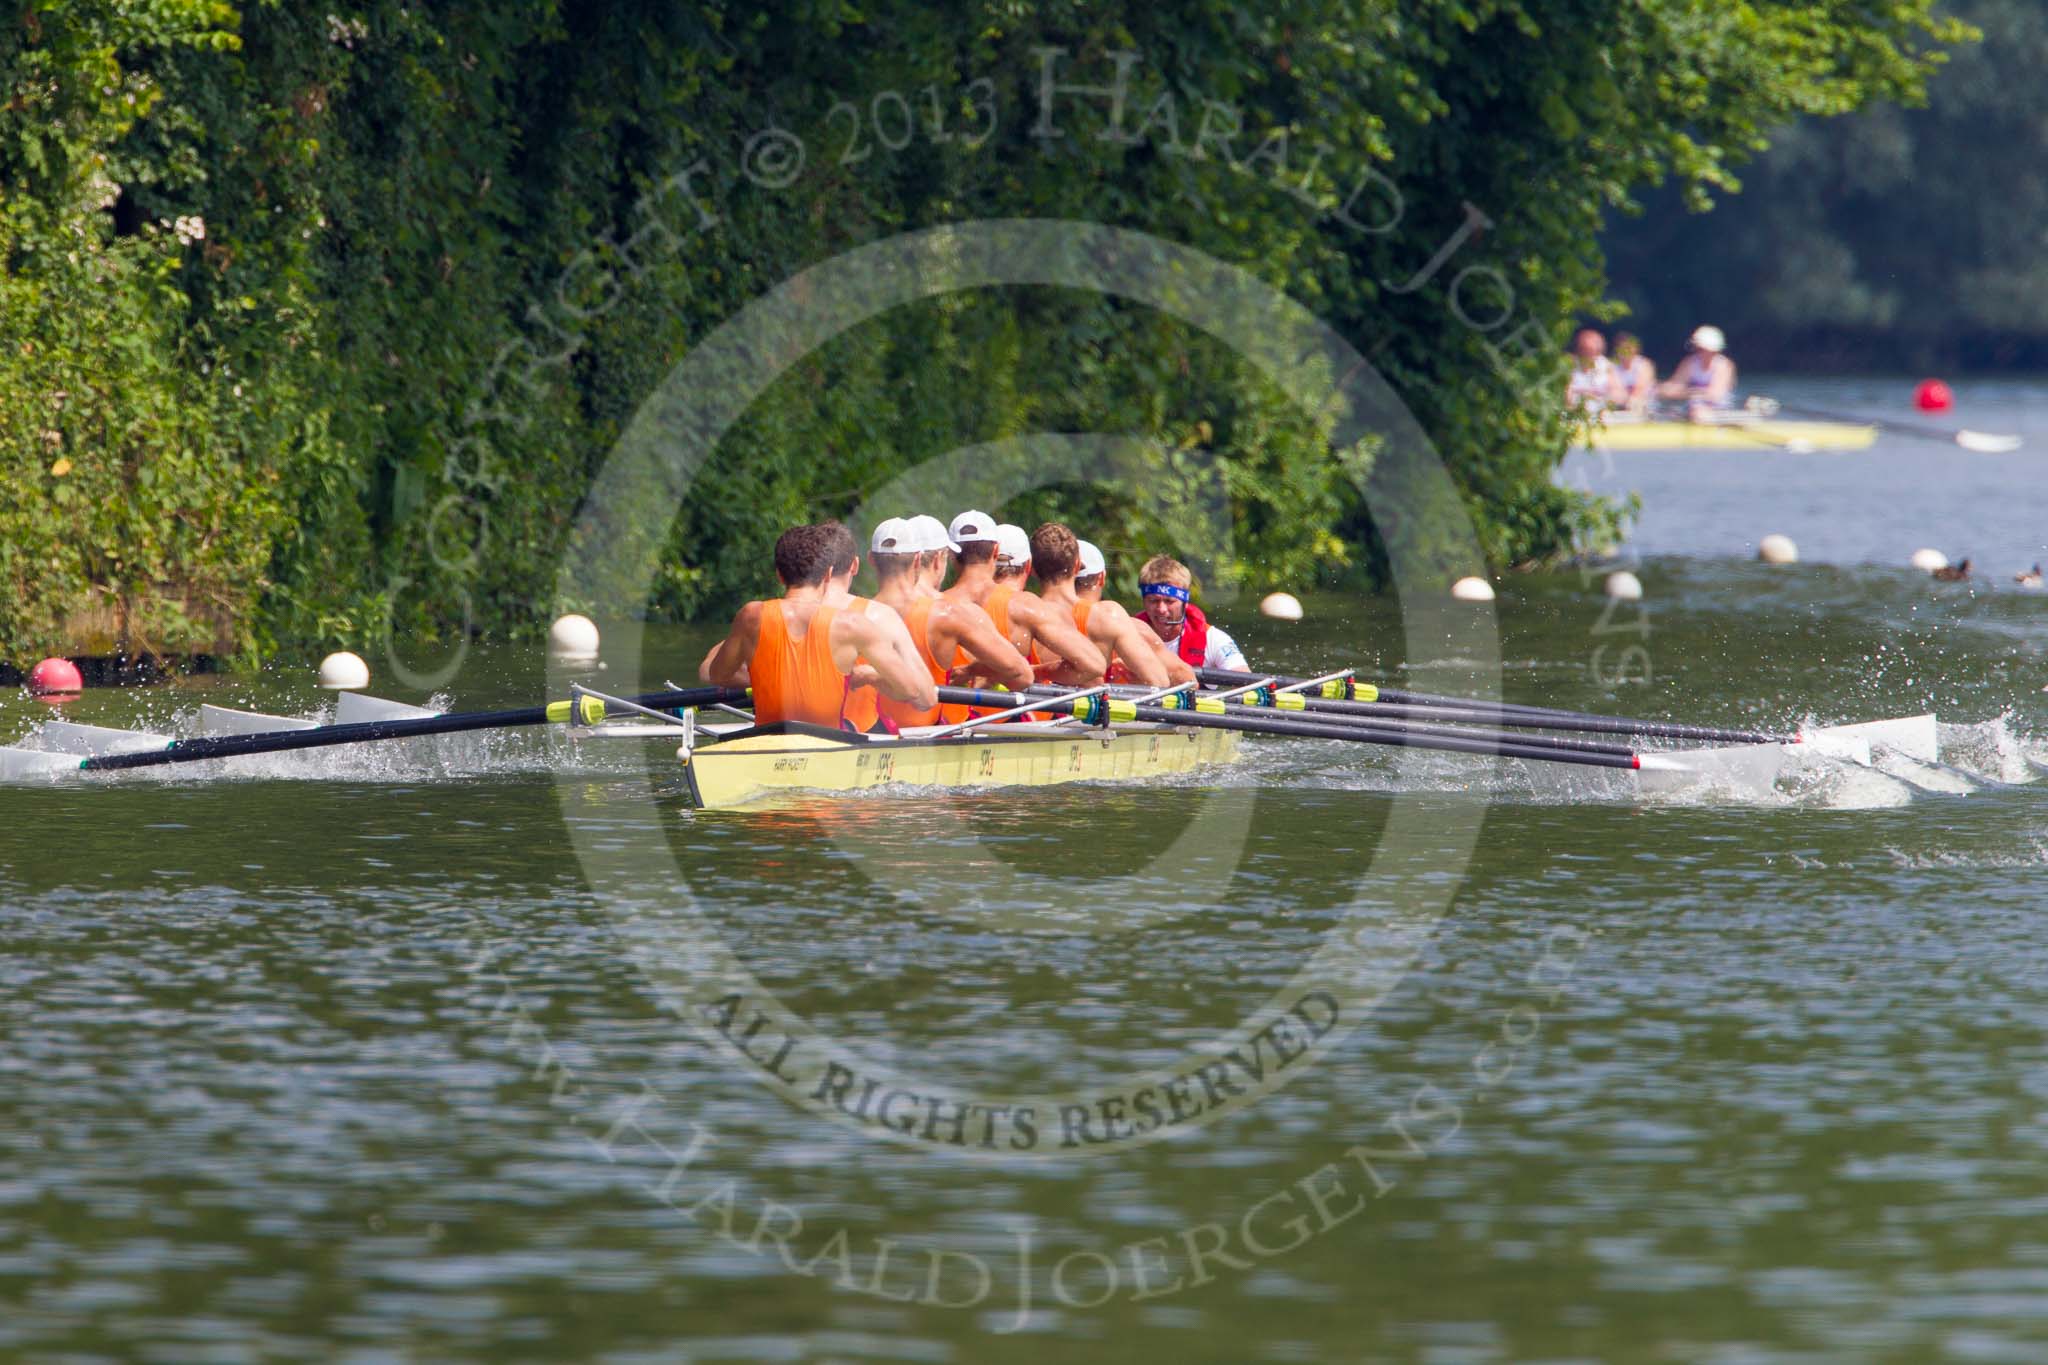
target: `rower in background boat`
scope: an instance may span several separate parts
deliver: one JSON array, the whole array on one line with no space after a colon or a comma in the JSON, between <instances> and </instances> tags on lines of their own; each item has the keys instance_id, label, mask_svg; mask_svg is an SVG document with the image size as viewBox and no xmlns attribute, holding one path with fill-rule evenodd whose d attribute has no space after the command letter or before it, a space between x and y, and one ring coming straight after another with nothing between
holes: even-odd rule
<instances>
[{"instance_id":1,"label":"rower in background boat","mask_svg":"<svg viewBox=\"0 0 2048 1365\"><path fill-rule=\"evenodd\" d=\"M1726 338L1719 328L1703 324L1689 338L1686 355L1656 391L1660 397L1686 403L1687 420L1696 423L1711 423L1733 407L1737 368L1726 354Z\"/></svg>"},{"instance_id":2,"label":"rower in background boat","mask_svg":"<svg viewBox=\"0 0 2048 1365\"><path fill-rule=\"evenodd\" d=\"M1133 681L1154 689L1174 685L1173 670L1168 667L1166 651L1150 630L1131 617L1120 604L1093 596L1084 599L1076 590L1077 570L1093 569L1093 577L1105 574L1098 551L1086 567L1081 562L1081 543L1069 527L1048 521L1031 534L1033 569L1041 584L1039 596L1052 609L1070 614L1076 628L1105 656L1110 667L1121 663ZM1091 677L1093 683L1107 681L1107 672Z\"/></svg>"},{"instance_id":3,"label":"rower in background boat","mask_svg":"<svg viewBox=\"0 0 2048 1365\"><path fill-rule=\"evenodd\" d=\"M1567 383L1566 400L1568 407L1596 414L1623 402L1627 396L1619 373L1607 356L1605 338L1596 328L1582 328L1575 337L1573 363Z\"/></svg>"},{"instance_id":4,"label":"rower in background boat","mask_svg":"<svg viewBox=\"0 0 2048 1365\"><path fill-rule=\"evenodd\" d=\"M1932 571L1931 577L1937 581L1954 582L1968 580L1971 576L1972 560L1966 556L1958 563L1937 568Z\"/></svg>"},{"instance_id":5,"label":"rower in background boat","mask_svg":"<svg viewBox=\"0 0 2048 1365\"><path fill-rule=\"evenodd\" d=\"M979 566L991 565L994 553L993 519L976 512L955 519L955 528L977 537L967 542L956 541L950 529L929 516L883 522L875 531L870 558L880 582L875 601L895 609L902 617L920 661L934 685L963 685L975 677L987 678L1013 691L1022 691L1034 683L1033 669L972 595L939 589L956 559L972 552ZM879 713L899 727L957 723L968 719L971 711L961 704L918 706L884 696L878 700Z\"/></svg>"},{"instance_id":6,"label":"rower in background boat","mask_svg":"<svg viewBox=\"0 0 2048 1365\"><path fill-rule=\"evenodd\" d=\"M1209 622L1204 613L1192 601L1193 574L1188 567L1168 555L1154 555L1140 570L1141 609L1137 615L1188 667L1250 671L1240 647L1227 632Z\"/></svg>"},{"instance_id":7,"label":"rower in background boat","mask_svg":"<svg viewBox=\"0 0 2048 1365\"><path fill-rule=\"evenodd\" d=\"M1613 359L1623 393L1622 406L1626 412L1638 416L1648 415L1656 395L1657 379L1655 364L1643 353L1639 339L1629 332L1617 333L1614 344Z\"/></svg>"},{"instance_id":8,"label":"rower in background boat","mask_svg":"<svg viewBox=\"0 0 2048 1365\"><path fill-rule=\"evenodd\" d=\"M844 528L834 521L791 528L778 539L774 553L775 569L785 588L781 598L749 602L737 612L727 635L705 658L698 673L707 684L751 687L757 723L795 721L839 729L849 691L847 678L864 659L875 686L884 696L922 708L936 705L936 690L898 613L886 605L847 597L857 557L841 573L834 569Z\"/></svg>"}]
</instances>

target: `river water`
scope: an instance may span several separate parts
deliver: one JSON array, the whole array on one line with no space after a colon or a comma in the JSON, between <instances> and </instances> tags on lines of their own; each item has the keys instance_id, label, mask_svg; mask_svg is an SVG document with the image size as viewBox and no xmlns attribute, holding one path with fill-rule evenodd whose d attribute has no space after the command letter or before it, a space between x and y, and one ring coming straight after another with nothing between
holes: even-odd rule
<instances>
[{"instance_id":1,"label":"river water","mask_svg":"<svg viewBox=\"0 0 2048 1365\"><path fill-rule=\"evenodd\" d=\"M1755 727L1936 712L1942 763L1887 770L1816 760L1767 793L1647 800L1603 777L1549 783L1472 758L1410 761L1328 742L1253 742L1236 768L1162 786L861 798L748 812L692 814L659 745L589 751L527 734L250 762L238 772L16 786L1 792L0 1354L90 1359L1137 1360L2048 1358L2048 953L2042 926L2048 599L2000 581L1937 585L1901 565L1923 543L2009 573L2042 553L2035 453L1983 465L1943 447L1888 440L1869 456L1617 456L1613 480L1643 489L1642 606L1607 607L1595 572L1510 577L1499 604L1505 692L1516 699ZM1153 1092L1163 1140L1124 1144L1141 1111L1059 1113L1057 1096L1135 1093L1142 1077L1218 1056L1224 1038L1336 941L1364 944L1361 990L1308 1056L1325 1012L1313 1005L1203 1080ZM1298 626L1232 615L1252 656L1283 671L1400 660L1387 604L1316 596ZM300 669L86 697L73 718L179 730L203 701L311 713L323 699ZM766 1083L791 1020L794 1049L891 1082L908 1134L885 1140L855 1085L814 1104ZM442 699L467 708L530 702L542 683L528 654L482 651ZM653 639L638 684L687 672L707 636L687 629ZM1967 398L1971 426L2011 428L2042 409L2034 390ZM1771 530L1800 540L1806 563L1766 569L1748 547ZM1048 1095L1031 1144L1001 1102ZM1393 883L1434 889L1428 914L1386 904ZM0 734L28 733L41 709L0 702ZM1257 1066L1284 1083L1228 1108ZM956 1124L943 1096L981 1098Z\"/></svg>"}]
</instances>

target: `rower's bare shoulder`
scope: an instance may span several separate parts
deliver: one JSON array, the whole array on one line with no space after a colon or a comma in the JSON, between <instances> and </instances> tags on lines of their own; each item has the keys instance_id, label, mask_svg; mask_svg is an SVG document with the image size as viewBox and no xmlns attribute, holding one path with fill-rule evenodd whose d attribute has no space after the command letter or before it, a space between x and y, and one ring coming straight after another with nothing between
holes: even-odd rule
<instances>
[{"instance_id":1,"label":"rower's bare shoulder","mask_svg":"<svg viewBox=\"0 0 2048 1365\"><path fill-rule=\"evenodd\" d=\"M956 626L987 622L992 625L992 619L984 607L968 599L955 599L941 596L933 611L933 618L950 626Z\"/></svg>"}]
</instances>

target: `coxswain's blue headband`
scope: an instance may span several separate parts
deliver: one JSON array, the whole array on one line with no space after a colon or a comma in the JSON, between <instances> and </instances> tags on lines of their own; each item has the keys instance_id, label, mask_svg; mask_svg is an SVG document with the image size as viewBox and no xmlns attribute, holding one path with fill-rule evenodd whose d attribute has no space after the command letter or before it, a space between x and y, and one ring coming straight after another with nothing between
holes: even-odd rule
<instances>
[{"instance_id":1,"label":"coxswain's blue headband","mask_svg":"<svg viewBox=\"0 0 2048 1365\"><path fill-rule=\"evenodd\" d=\"M1161 582L1141 584L1141 595L1145 597L1164 597L1187 603L1191 601L1191 594L1189 590L1174 584Z\"/></svg>"}]
</instances>

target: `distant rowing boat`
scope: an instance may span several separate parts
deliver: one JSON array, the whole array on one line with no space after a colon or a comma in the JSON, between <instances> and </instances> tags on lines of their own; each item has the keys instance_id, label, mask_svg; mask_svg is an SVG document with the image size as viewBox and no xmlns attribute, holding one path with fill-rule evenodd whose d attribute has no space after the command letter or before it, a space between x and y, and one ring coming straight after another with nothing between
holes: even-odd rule
<instances>
[{"instance_id":1,"label":"distant rowing boat","mask_svg":"<svg viewBox=\"0 0 2048 1365\"><path fill-rule=\"evenodd\" d=\"M1799 453L1864 450L1875 442L1879 429L1874 425L1824 421L1782 420L1735 412L1722 420L1709 423L1641 419L1613 413L1591 432L1585 444L1587 449L1615 451L1705 450L1712 451L1756 451L1778 449Z\"/></svg>"}]
</instances>

